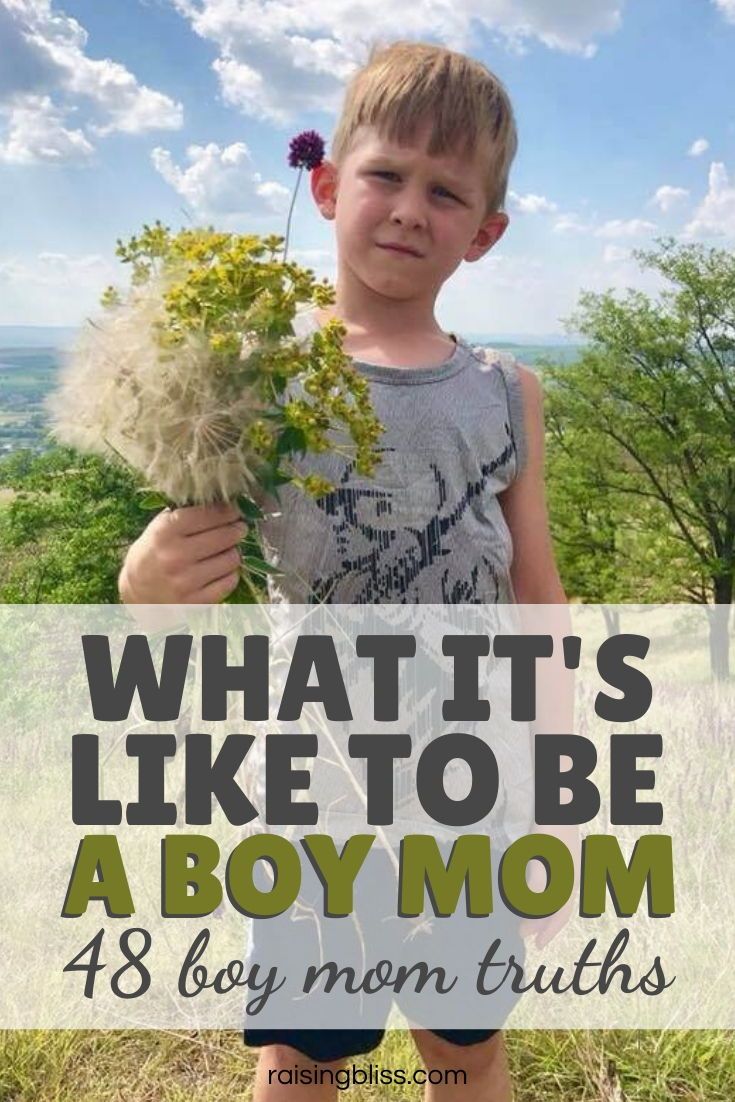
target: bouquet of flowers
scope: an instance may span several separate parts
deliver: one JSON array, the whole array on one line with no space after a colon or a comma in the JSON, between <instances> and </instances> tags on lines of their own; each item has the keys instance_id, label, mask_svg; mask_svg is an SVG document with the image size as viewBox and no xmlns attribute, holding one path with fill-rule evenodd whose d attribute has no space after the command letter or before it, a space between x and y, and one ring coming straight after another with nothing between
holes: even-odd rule
<instances>
[{"instance_id":1,"label":"bouquet of flowers","mask_svg":"<svg viewBox=\"0 0 735 1102\"><path fill-rule=\"evenodd\" d=\"M292 322L301 305L325 306L335 301L332 287L280 255L283 238L221 233L211 229L186 229L174 235L158 221L126 242L118 242L117 255L132 268L130 286L125 294L109 287L103 296L104 316L85 326L49 403L53 433L61 442L120 460L140 475L144 505L153 508L234 501L251 525L242 545L241 581L228 601L261 600L271 566L266 562L257 530L264 502L278 497L278 487L289 480L316 497L332 489L317 473L298 473L293 456L338 449L354 460L360 472L370 476L378 459L376 445L382 430L373 413L367 381L356 372L342 346L345 329L336 319L328 322L306 342L295 338Z\"/></svg>"}]
</instances>

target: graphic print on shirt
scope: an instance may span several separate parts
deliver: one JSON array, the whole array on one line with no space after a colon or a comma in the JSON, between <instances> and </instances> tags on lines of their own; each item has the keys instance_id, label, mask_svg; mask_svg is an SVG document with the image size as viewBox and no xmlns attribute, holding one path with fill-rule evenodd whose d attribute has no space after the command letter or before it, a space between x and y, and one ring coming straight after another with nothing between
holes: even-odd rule
<instances>
[{"instance_id":1,"label":"graphic print on shirt","mask_svg":"<svg viewBox=\"0 0 735 1102\"><path fill-rule=\"evenodd\" d=\"M278 509L266 517L263 530L280 574L269 582L277 600L300 604L401 606L407 619L402 630L410 631L412 613L421 604L465 604L474 608L482 626L493 616L482 608L514 603L511 575L512 541L499 496L516 478L524 451L516 372L499 354L461 347L450 374L418 383L416 375L376 375L364 364L378 418L385 427L383 459L372 478L359 475L354 464L335 451L302 457L303 473L316 469L335 489L315 500L285 486ZM428 662L410 687L413 760L435 732L436 693L441 691L441 648L435 663ZM319 769L328 773L324 785L332 830L341 816L353 827L351 816L363 814L352 787L345 785L343 770L328 753L319 756ZM401 760L394 770L395 804L398 816L412 823L416 818L415 768ZM462 798L466 780L460 763L447 767L445 783L453 798ZM370 682L348 686L350 698L373 692ZM349 765L362 790L364 763L357 759ZM501 791L497 806L506 807L510 792ZM517 789L514 773L510 793Z\"/></svg>"},{"instance_id":2,"label":"graphic print on shirt","mask_svg":"<svg viewBox=\"0 0 735 1102\"><path fill-rule=\"evenodd\" d=\"M352 485L355 464L346 465L337 488L315 502L326 518L339 565L328 573L312 579L312 602L329 602L339 591L340 584L350 579L350 603L418 602L423 572L438 565L439 603L484 603L501 599L496 563L484 553L472 558L461 545L461 528L468 510L478 509L492 476L510 462L515 450L508 426L508 439L500 454L479 465L479 477L465 482L463 489L450 493L454 481L444 475L438 461L422 462L421 455L399 454L395 448L384 449L384 463L394 457L395 464L387 470L398 474L395 487ZM375 482L385 481L386 475L380 463Z\"/></svg>"}]
</instances>

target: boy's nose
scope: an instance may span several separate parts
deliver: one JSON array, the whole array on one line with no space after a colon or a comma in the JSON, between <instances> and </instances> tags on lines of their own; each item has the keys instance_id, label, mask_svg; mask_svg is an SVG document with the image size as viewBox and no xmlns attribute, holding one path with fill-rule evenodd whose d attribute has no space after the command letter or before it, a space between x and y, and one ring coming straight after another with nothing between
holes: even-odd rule
<instances>
[{"instance_id":1,"label":"boy's nose","mask_svg":"<svg viewBox=\"0 0 735 1102\"><path fill-rule=\"evenodd\" d=\"M426 225L426 215L414 206L405 205L400 208L395 209L391 215L391 223L407 227L419 228Z\"/></svg>"}]
</instances>

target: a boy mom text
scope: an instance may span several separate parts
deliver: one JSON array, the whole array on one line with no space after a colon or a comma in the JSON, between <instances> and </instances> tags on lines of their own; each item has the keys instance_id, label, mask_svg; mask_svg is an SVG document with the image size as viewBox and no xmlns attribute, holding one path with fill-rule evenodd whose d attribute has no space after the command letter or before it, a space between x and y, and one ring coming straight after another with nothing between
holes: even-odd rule
<instances>
[{"instance_id":1,"label":"a boy mom text","mask_svg":"<svg viewBox=\"0 0 735 1102\"><path fill-rule=\"evenodd\" d=\"M345 764L361 761L364 775L364 823L378 832L355 832L340 848L328 832L312 831L295 840L270 831L252 832L231 848L222 879L215 872L223 856L215 839L201 833L172 833L161 838L161 914L168 918L204 917L221 906L225 893L232 907L251 918L272 918L291 908L300 893L304 861L316 871L323 886L322 912L330 917L351 914L356 881L380 830L394 823L394 772L398 762L412 769L416 800L429 820L457 832L450 855L445 858L433 833L408 833L400 841L394 904L396 916L451 915L461 906L473 917L493 913L495 883L506 908L520 917L548 917L566 906L579 882L579 915L592 919L611 906L619 916L630 916L643 906L651 917L666 917L675 911L671 837L660 833L642 834L626 856L613 833L587 835L576 861L559 828L589 823L600 812L596 745L575 733L534 735L534 830L515 839L496 854L489 834L466 832L493 813L504 780L493 747L480 734L436 731L415 756L411 733L348 732L343 738ZM212 735L194 731L185 736L181 750L173 733L128 733L123 746L137 777L137 798L124 804L106 787L102 797L99 734L79 731L72 736L72 818L79 826L136 826L210 825L216 804L231 825L242 826L260 820L268 827L318 827L324 809L310 796L311 768L325 750L315 732L264 734L264 800L257 806L238 783L236 775L252 751L257 737L247 732L226 734L215 751ZM180 717L193 636L169 635L158 672L145 635L128 636L115 672L107 635L82 637L92 714L98 724L126 721L137 691L146 720L168 723ZM445 635L441 649L452 691L441 702L442 721L478 726L491 721L492 702L480 694L483 661L509 663L511 722L527 723L536 719L537 674L555 648L548 635ZM200 639L202 720L209 724L227 719L229 694L240 695L244 723L274 719L269 637L261 635L242 636L242 660L231 663L225 636L205 635ZM337 647L329 635L302 635L294 640L286 673L281 669L277 721L298 722L306 705L318 704L329 724L349 725L354 715ZM662 756L661 734L609 734L609 775L605 778L611 826L661 826L662 804L640 796L655 787L655 773L640 760ZM63 906L64 917L82 916L92 900L102 900L109 916L126 917L135 913L134 894L115 833L86 834L80 841ZM626 660L645 657L650 640L638 634L607 638L595 655L601 686L593 705L597 716L613 724L641 719L651 705L652 689L648 677ZM401 722L401 688L421 641L412 635L359 635L350 661L364 664L372 679L372 723ZM181 810L166 789L166 761L184 753L185 787ZM470 777L469 789L460 797L445 788L447 769L459 761ZM581 639L565 636L563 649L566 666L578 664ZM546 867L545 885L530 885L527 870L533 860ZM264 888L255 872L263 861L275 873Z\"/></svg>"}]
</instances>

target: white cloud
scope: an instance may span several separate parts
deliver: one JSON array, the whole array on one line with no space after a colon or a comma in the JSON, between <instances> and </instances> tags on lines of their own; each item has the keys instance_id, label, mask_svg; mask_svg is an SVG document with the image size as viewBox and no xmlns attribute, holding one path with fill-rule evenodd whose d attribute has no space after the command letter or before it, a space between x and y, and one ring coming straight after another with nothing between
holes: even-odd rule
<instances>
[{"instance_id":1,"label":"white cloud","mask_svg":"<svg viewBox=\"0 0 735 1102\"><path fill-rule=\"evenodd\" d=\"M280 106L277 100L271 96L261 74L250 66L231 58L217 58L211 67L218 75L224 102L240 110L245 114L257 118L267 118L285 126L290 113Z\"/></svg>"},{"instance_id":2,"label":"white cloud","mask_svg":"<svg viewBox=\"0 0 735 1102\"><path fill-rule=\"evenodd\" d=\"M735 185L730 182L729 175L723 162L713 162L710 167L708 192L696 211L693 218L684 228L684 237L706 236L718 236L735 237Z\"/></svg>"},{"instance_id":3,"label":"white cloud","mask_svg":"<svg viewBox=\"0 0 735 1102\"><path fill-rule=\"evenodd\" d=\"M100 313L99 298L106 285L114 282L123 283L120 265L97 254L73 256L60 252L47 251L34 255L0 257L0 324L26 325L77 325L86 317Z\"/></svg>"},{"instance_id":4,"label":"white cloud","mask_svg":"<svg viewBox=\"0 0 735 1102\"><path fill-rule=\"evenodd\" d=\"M294 249L291 254L295 259L299 259L313 266L317 264L332 267L336 267L337 259L337 255L334 248L303 248L299 249Z\"/></svg>"},{"instance_id":5,"label":"white cloud","mask_svg":"<svg viewBox=\"0 0 735 1102\"><path fill-rule=\"evenodd\" d=\"M212 141L205 146L190 145L185 153L190 164L185 169L175 163L169 150L158 147L153 150L151 158L155 168L167 182L178 192L197 214L208 216L283 213L287 210L290 197L289 190L276 182L264 181L259 173L253 170L251 155L246 143L238 142L222 148Z\"/></svg>"},{"instance_id":6,"label":"white cloud","mask_svg":"<svg viewBox=\"0 0 735 1102\"><path fill-rule=\"evenodd\" d=\"M554 232L560 234L580 234L589 232L592 228L590 224L582 221L576 213L572 212L562 213L555 221L553 227Z\"/></svg>"},{"instance_id":7,"label":"white cloud","mask_svg":"<svg viewBox=\"0 0 735 1102\"><path fill-rule=\"evenodd\" d=\"M0 141L0 162L22 165L40 162L51 162L86 161L94 150L81 129L69 129L64 126L62 114L52 103L48 96L25 95L17 98L13 105L4 109L0 107L0 116L4 115L7 120L5 141Z\"/></svg>"},{"instance_id":8,"label":"white cloud","mask_svg":"<svg viewBox=\"0 0 735 1102\"><path fill-rule=\"evenodd\" d=\"M658 206L663 213L667 213L677 205L678 203L689 195L688 189L669 185L662 185L656 191L649 202L653 205Z\"/></svg>"},{"instance_id":9,"label":"white cloud","mask_svg":"<svg viewBox=\"0 0 735 1102\"><path fill-rule=\"evenodd\" d=\"M91 254L75 257L59 252L46 251L38 254L39 269L42 279L50 285L67 279L71 276L78 276L86 273L97 280L101 273L109 273L111 269L111 263L99 254Z\"/></svg>"},{"instance_id":10,"label":"white cloud","mask_svg":"<svg viewBox=\"0 0 735 1102\"><path fill-rule=\"evenodd\" d=\"M694 157L700 156L709 149L709 143L707 139L703 138L699 138L694 140L688 150L688 155Z\"/></svg>"},{"instance_id":11,"label":"white cloud","mask_svg":"<svg viewBox=\"0 0 735 1102\"><path fill-rule=\"evenodd\" d=\"M607 264L612 264L627 261L631 255L630 250L614 244L609 244L605 246L603 253L603 262Z\"/></svg>"},{"instance_id":12,"label":"white cloud","mask_svg":"<svg viewBox=\"0 0 735 1102\"><path fill-rule=\"evenodd\" d=\"M95 59L87 55L87 32L78 21L67 15L50 0L3 0L0 4L0 56L13 58L13 64L0 67L0 104L7 114L28 109L29 104L41 104L47 130L52 128L56 136L49 147L41 143L39 160L78 158L86 143L91 148L90 137L117 131L135 133L155 129L178 129L183 123L183 108L166 94L142 84L125 66L109 58ZM82 128L70 129L67 122L68 113L84 109ZM5 139L6 147L13 139L11 117L10 132ZM55 159L42 151L47 148L56 149ZM31 141L24 144L28 155L34 146Z\"/></svg>"},{"instance_id":13,"label":"white cloud","mask_svg":"<svg viewBox=\"0 0 735 1102\"><path fill-rule=\"evenodd\" d=\"M103 136L115 131L133 134L154 130L177 130L183 125L183 108L161 92L136 84L135 79L122 67L110 62L104 62L93 72L80 73L78 79L73 82L73 91L87 94L94 97L97 107L102 108L107 120L90 126L93 132Z\"/></svg>"},{"instance_id":14,"label":"white cloud","mask_svg":"<svg viewBox=\"0 0 735 1102\"><path fill-rule=\"evenodd\" d=\"M601 262L600 252L582 254L566 247L540 261L536 256L493 252L478 264L462 265L448 282L440 297L437 314L441 324L459 333L484 333L500 337L504 334L563 334L562 319L570 317L576 311L582 290L599 293L609 290L622 294L630 287L655 297L667 285L659 273L643 270L632 256L623 257L621 252L609 253L606 262Z\"/></svg>"},{"instance_id":15,"label":"white cloud","mask_svg":"<svg viewBox=\"0 0 735 1102\"><path fill-rule=\"evenodd\" d=\"M555 213L558 208L557 204L543 196L532 193L521 195L512 190L509 190L509 198L512 208L522 214Z\"/></svg>"},{"instance_id":16,"label":"white cloud","mask_svg":"<svg viewBox=\"0 0 735 1102\"><path fill-rule=\"evenodd\" d=\"M32 280L37 286L50 287L63 286L73 277L92 279L97 283L103 278L112 279L114 275L119 276L120 268L98 254L86 254L79 256L71 256L62 252L44 251L30 257L11 256L2 258L0 270L6 279L24 278ZM105 287L100 286L100 294Z\"/></svg>"},{"instance_id":17,"label":"white cloud","mask_svg":"<svg viewBox=\"0 0 735 1102\"><path fill-rule=\"evenodd\" d=\"M458 333L537 334L562 333L561 319L575 311L581 289L596 291L634 287L653 295L665 282L655 273L642 271L632 257L618 259L602 264L598 253L586 260L565 245L556 257L540 259L537 255L494 251L477 264L462 264L441 292L437 315L442 325ZM69 256L58 251L25 258L0 256L0 324L74 325L99 312L99 295L108 282L126 286L126 274L119 264L96 255ZM289 254L295 261L313 269L317 277L336 278L336 259L330 227L315 218L313 236L308 218L299 228L299 236L305 235L304 247L294 247Z\"/></svg>"},{"instance_id":18,"label":"white cloud","mask_svg":"<svg viewBox=\"0 0 735 1102\"><path fill-rule=\"evenodd\" d=\"M649 221L634 218L629 220L614 219L606 222L594 231L595 236L607 238L632 237L646 236L656 230L655 224Z\"/></svg>"},{"instance_id":19,"label":"white cloud","mask_svg":"<svg viewBox=\"0 0 735 1102\"><path fill-rule=\"evenodd\" d=\"M623 0L567 0L562 4L550 4L540 0L415 0L410 6L396 4L394 0L205 0L172 0L176 8L189 20L195 33L216 45L220 54L213 64L225 101L254 117L268 118L282 126L306 111L336 112L341 100L345 78L366 59L371 44L398 39L437 41L455 49L470 49L481 32L495 34L512 50L524 49L526 43L541 42L549 48L588 57L595 53L597 39L619 28Z\"/></svg>"},{"instance_id":20,"label":"white cloud","mask_svg":"<svg viewBox=\"0 0 735 1102\"><path fill-rule=\"evenodd\" d=\"M735 0L713 0L714 4L722 13L728 22L735 23Z\"/></svg>"}]
</instances>

